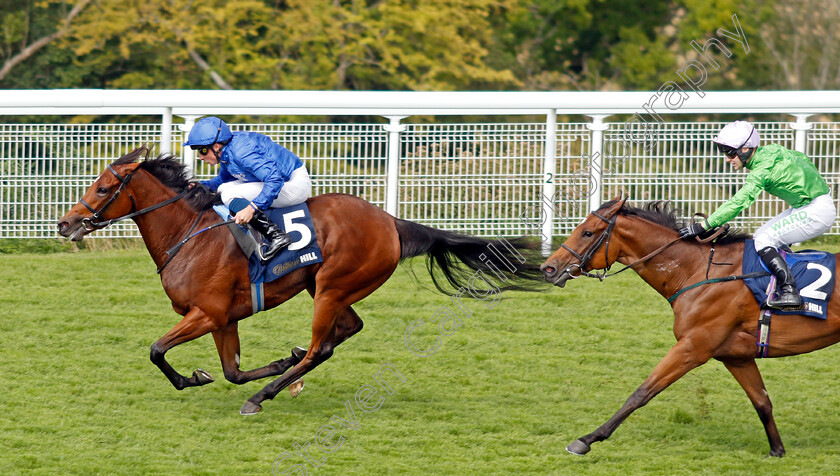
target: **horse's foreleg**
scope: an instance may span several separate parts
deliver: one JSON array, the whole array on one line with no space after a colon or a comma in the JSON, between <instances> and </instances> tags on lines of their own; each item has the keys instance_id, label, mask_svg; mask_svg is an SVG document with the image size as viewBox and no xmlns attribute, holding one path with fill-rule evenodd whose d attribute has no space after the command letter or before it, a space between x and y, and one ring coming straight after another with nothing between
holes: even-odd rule
<instances>
[{"instance_id":1,"label":"horse's foreleg","mask_svg":"<svg viewBox=\"0 0 840 476\"><path fill-rule=\"evenodd\" d=\"M187 387L204 385L214 381L211 375L200 369L195 370L190 378L186 378L173 369L165 359L165 353L173 347L185 342L190 341L208 333L216 330L220 327L211 317L207 315L199 308L193 307L183 318L183 319L166 334L152 345L150 351L150 360L160 368L176 389L180 390Z\"/></svg>"},{"instance_id":2,"label":"horse's foreleg","mask_svg":"<svg viewBox=\"0 0 840 476\"><path fill-rule=\"evenodd\" d=\"M571 443L566 449L572 454L583 455L590 451L592 443L602 441L610 437L617 428L632 412L648 403L655 396L692 369L704 363L709 359L711 355L702 355L689 343L689 339L683 339L673 346L656 367L652 373L630 397L616 414L595 431Z\"/></svg>"},{"instance_id":3,"label":"horse's foreleg","mask_svg":"<svg viewBox=\"0 0 840 476\"><path fill-rule=\"evenodd\" d=\"M743 361L726 360L720 359L742 387L756 410L764 426L770 445L770 456L784 456L785 450L776 426L772 411L772 404L767 393L764 383L756 364L755 360Z\"/></svg>"},{"instance_id":4,"label":"horse's foreleg","mask_svg":"<svg viewBox=\"0 0 840 476\"><path fill-rule=\"evenodd\" d=\"M240 342L238 334L238 323L234 322L223 328L213 332L214 339L221 361L224 373L226 379L235 384L241 384L270 376L280 375L300 361L303 355L297 355L293 352L291 356L285 359L276 361L263 367L248 371L240 371Z\"/></svg>"},{"instance_id":5,"label":"horse's foreleg","mask_svg":"<svg viewBox=\"0 0 840 476\"><path fill-rule=\"evenodd\" d=\"M272 399L282 390L299 379L331 356L335 347L348 338L362 329L363 325L361 320L352 308L348 307L341 308L339 304L319 302L316 300L315 318L313 320L313 336L305 357L291 369L285 373L279 378L265 386L262 390L247 400L240 410L241 415L249 415L261 411L261 402L267 399Z\"/></svg>"}]
</instances>

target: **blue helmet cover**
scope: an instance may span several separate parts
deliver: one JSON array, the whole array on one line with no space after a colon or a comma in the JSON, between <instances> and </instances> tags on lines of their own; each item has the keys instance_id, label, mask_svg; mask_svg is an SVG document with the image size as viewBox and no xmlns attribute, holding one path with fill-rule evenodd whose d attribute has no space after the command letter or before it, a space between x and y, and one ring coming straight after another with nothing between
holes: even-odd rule
<instances>
[{"instance_id":1,"label":"blue helmet cover","mask_svg":"<svg viewBox=\"0 0 840 476\"><path fill-rule=\"evenodd\" d=\"M190 131L187 142L182 145L187 146L200 146L211 145L217 142L226 142L233 136L227 124L218 117L208 116L197 121Z\"/></svg>"}]
</instances>

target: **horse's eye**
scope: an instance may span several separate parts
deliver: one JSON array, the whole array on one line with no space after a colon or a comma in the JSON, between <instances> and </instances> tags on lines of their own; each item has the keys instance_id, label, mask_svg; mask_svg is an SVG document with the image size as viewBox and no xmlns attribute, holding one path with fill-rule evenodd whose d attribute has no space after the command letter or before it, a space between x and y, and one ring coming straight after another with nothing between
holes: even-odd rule
<instances>
[{"instance_id":1,"label":"horse's eye","mask_svg":"<svg viewBox=\"0 0 840 476\"><path fill-rule=\"evenodd\" d=\"M102 194L108 193L107 192L107 188L103 187L99 187L98 189L97 187L97 193Z\"/></svg>"},{"instance_id":2,"label":"horse's eye","mask_svg":"<svg viewBox=\"0 0 840 476\"><path fill-rule=\"evenodd\" d=\"M583 234L584 237L589 237L593 236L593 235L592 231L584 231Z\"/></svg>"}]
</instances>

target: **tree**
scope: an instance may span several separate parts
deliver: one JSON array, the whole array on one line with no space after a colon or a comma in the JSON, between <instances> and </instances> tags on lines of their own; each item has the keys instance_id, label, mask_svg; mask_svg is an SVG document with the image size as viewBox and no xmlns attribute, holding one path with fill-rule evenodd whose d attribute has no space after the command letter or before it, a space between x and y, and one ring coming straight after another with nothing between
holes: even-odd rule
<instances>
[{"instance_id":1,"label":"tree","mask_svg":"<svg viewBox=\"0 0 840 476\"><path fill-rule=\"evenodd\" d=\"M11 5L2 5L2 42L0 46L3 58L3 63L0 67L0 83L6 78L11 70L37 53L48 45L65 36L69 32L74 21L86 8L92 0L78 0L71 6L64 1L56 0L44 0L37 2L29 0L12 2ZM1 4L10 3L5 1Z\"/></svg>"}]
</instances>

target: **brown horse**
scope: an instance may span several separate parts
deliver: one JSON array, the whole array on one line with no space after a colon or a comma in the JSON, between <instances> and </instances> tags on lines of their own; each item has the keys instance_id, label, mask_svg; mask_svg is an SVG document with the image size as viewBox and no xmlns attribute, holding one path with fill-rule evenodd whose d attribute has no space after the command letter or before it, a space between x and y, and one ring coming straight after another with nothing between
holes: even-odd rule
<instances>
[{"instance_id":1,"label":"brown horse","mask_svg":"<svg viewBox=\"0 0 840 476\"><path fill-rule=\"evenodd\" d=\"M675 318L673 329L677 342L614 416L593 432L571 443L566 449L573 454L586 454L593 443L607 439L628 416L689 371L713 358L722 362L746 392L764 426L770 445L770 456L783 456L785 451L772 414L772 406L756 363L759 307L749 289L739 279L687 288L706 279L707 268L711 264L709 278L741 275L742 254L747 233L729 232L718 239L711 260L712 244L679 240L677 231L681 225L673 209L659 202L648 204L642 209L630 207L621 200L612 200L591 214L573 232L563 246L550 256L542 266L545 278L561 288L570 279L592 270L608 269L615 262L631 265L640 277L664 297L671 298L680 290L686 290L671 302ZM840 280L836 280L834 298L829 305L827 320L788 315L776 317L772 323L772 332L776 339L770 338L769 357L781 357L809 352L840 342L840 309L837 299Z\"/></svg>"},{"instance_id":2,"label":"brown horse","mask_svg":"<svg viewBox=\"0 0 840 476\"><path fill-rule=\"evenodd\" d=\"M326 194L307 200L324 262L300 268L265 285L265 309L275 307L305 289L315 298L312 337L308 349L251 371L240 371L238 321L253 314L247 260L229 231L221 227L202 233L186 243L161 272L161 281L175 311L185 317L151 347L150 358L177 389L203 385L214 381L208 373L197 369L190 378L182 376L165 361L165 353L173 347L212 332L226 379L236 384L281 374L242 405L241 414L252 414L261 410L261 402L274 396L331 356L335 347L362 329L363 322L350 306L369 295L389 278L400 261L411 256L427 255L427 266L438 289L450 285L470 291L470 278L491 262L499 273L501 266L490 259L497 252L517 267L516 273L507 273L500 289L521 289L542 279L537 260L522 262L533 249L519 240L500 242L438 230L394 217L360 198L343 194ZM79 202L58 222L59 234L77 241L89 232L128 217L135 221L151 256L159 268L171 258L165 253L191 230L206 228L223 222L215 212L203 213L217 198L202 187L192 187L184 166L171 156L136 162L148 150L142 147L115 161L93 183Z\"/></svg>"}]
</instances>

